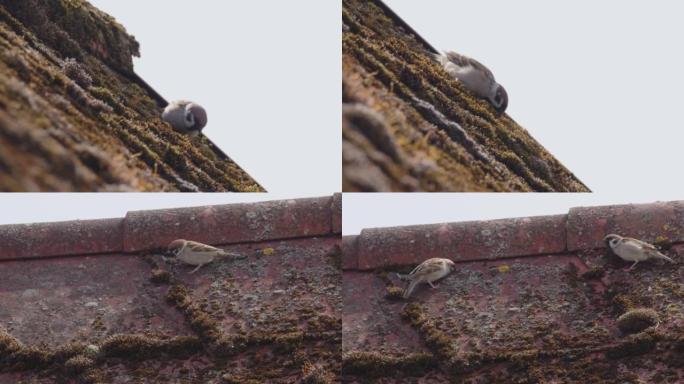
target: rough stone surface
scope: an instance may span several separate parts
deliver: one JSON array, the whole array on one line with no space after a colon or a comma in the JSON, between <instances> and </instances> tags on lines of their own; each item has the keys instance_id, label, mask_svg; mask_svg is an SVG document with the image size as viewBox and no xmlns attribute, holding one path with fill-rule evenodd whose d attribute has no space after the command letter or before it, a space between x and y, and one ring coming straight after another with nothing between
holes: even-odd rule
<instances>
[{"instance_id":1,"label":"rough stone surface","mask_svg":"<svg viewBox=\"0 0 684 384\"><path fill-rule=\"evenodd\" d=\"M357 234L352 236L343 236L342 241L342 265L343 269L358 269L358 251L357 246L358 238Z\"/></svg>"},{"instance_id":2,"label":"rough stone surface","mask_svg":"<svg viewBox=\"0 0 684 384\"><path fill-rule=\"evenodd\" d=\"M133 72L132 56L138 54L138 42L110 16L98 10L84 0L0 0L0 137L0 191L38 192L75 191L230 191L251 192L265 190L204 135L193 140L175 131L159 117L166 101Z\"/></svg>"},{"instance_id":3,"label":"rough stone surface","mask_svg":"<svg viewBox=\"0 0 684 384\"><path fill-rule=\"evenodd\" d=\"M605 246L603 239L607 234L614 233L624 236L636 238L652 243L657 241L674 243L684 241L684 202L680 201L662 202L648 204L637 204L591 207L580 207L571 209L568 215L568 249L572 251L583 249L599 248Z\"/></svg>"},{"instance_id":4,"label":"rough stone surface","mask_svg":"<svg viewBox=\"0 0 684 384\"><path fill-rule=\"evenodd\" d=\"M220 244L294 237L304 237L330 234L332 230L332 197L274 201L249 204L237 204L222 206L209 206L168 210L129 212L126 217L124 248L127 252L165 246L181 233L188 239L215 244Z\"/></svg>"},{"instance_id":5,"label":"rough stone surface","mask_svg":"<svg viewBox=\"0 0 684 384\"><path fill-rule=\"evenodd\" d=\"M432 257L449 258L456 261L463 261L483 259L494 259L526 255L558 253L565 249L565 215L548 216L476 222L454 223L373 229L367 229L362 232L357 241L358 269L372 269L390 265L412 265Z\"/></svg>"},{"instance_id":6,"label":"rough stone surface","mask_svg":"<svg viewBox=\"0 0 684 384\"><path fill-rule=\"evenodd\" d=\"M123 221L119 219L104 219L98 220L74 221L55 223L8 225L0 226L0 259L31 258L79 254L107 253L120 251L123 238Z\"/></svg>"},{"instance_id":7,"label":"rough stone surface","mask_svg":"<svg viewBox=\"0 0 684 384\"><path fill-rule=\"evenodd\" d=\"M343 362L342 381L349 383L443 383L458 378L458 382L473 384L485 383L588 382L595 383L679 382L683 380L684 314L684 240L679 236L682 202L639 205L575 208L568 215L363 230L360 236L344 236L343 241ZM624 233L655 242L677 263L647 260L629 272L630 265L609 251L600 240L608 232ZM447 257L456 261L455 272L436 283L436 290L421 284L407 301L399 297L407 282L397 279L396 273L408 273L416 264L429 257ZM641 323L633 335L622 332L618 323L620 316L634 310L652 312L657 320Z\"/></svg>"},{"instance_id":8,"label":"rough stone surface","mask_svg":"<svg viewBox=\"0 0 684 384\"><path fill-rule=\"evenodd\" d=\"M342 193L335 193L333 197L331 209L332 215L332 229L333 233L342 234L342 218L343 212Z\"/></svg>"},{"instance_id":9,"label":"rough stone surface","mask_svg":"<svg viewBox=\"0 0 684 384\"><path fill-rule=\"evenodd\" d=\"M261 383L293 383L303 379L308 371L303 367L316 366L320 373L337 381L340 369L342 286L339 265L339 235L330 234L322 236L222 245L228 252L240 255L239 259L217 260L190 275L191 266L167 263L159 253L75 255L71 257L7 261L0 262L0 384L71 382L128 383L149 382L218 383L228 382ZM88 369L63 370L59 362L45 362L23 366L6 363L10 361L21 363L35 355L58 356L65 353L85 353L89 344L102 354L91 361ZM13 353L5 347L9 337L19 343L19 353ZM167 274L168 279L157 279L161 271ZM112 348L114 335L118 343ZM76 358L69 364L85 360Z\"/></svg>"},{"instance_id":10,"label":"rough stone surface","mask_svg":"<svg viewBox=\"0 0 684 384\"><path fill-rule=\"evenodd\" d=\"M343 190L347 192L388 191L536 191L585 192L589 189L508 115L498 116L488 102L476 97L445 72L433 58L434 48L412 33L410 26L400 22L381 1L344 0L342 12L342 82Z\"/></svg>"},{"instance_id":11,"label":"rough stone surface","mask_svg":"<svg viewBox=\"0 0 684 384\"><path fill-rule=\"evenodd\" d=\"M163 248L181 235L186 239L212 244L224 244L306 237L327 236L341 233L333 229L342 214L333 197L314 198L274 201L245 204L237 204L129 212L124 219L111 219L13 225L0 226L0 260L35 258L76 255L126 252L130 253Z\"/></svg>"}]
</instances>

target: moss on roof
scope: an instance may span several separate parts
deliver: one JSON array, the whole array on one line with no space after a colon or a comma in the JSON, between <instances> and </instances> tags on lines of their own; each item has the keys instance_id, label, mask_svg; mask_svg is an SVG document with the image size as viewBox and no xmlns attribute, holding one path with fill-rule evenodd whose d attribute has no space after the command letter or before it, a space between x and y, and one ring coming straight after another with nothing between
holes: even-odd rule
<instances>
[{"instance_id":1,"label":"moss on roof","mask_svg":"<svg viewBox=\"0 0 684 384\"><path fill-rule=\"evenodd\" d=\"M499 117L486 101L476 98L446 73L432 57L432 53L373 2L357 0L343 0L343 104L343 191L539 191L588 192L588 188L529 135L526 130L505 114Z\"/></svg>"},{"instance_id":2,"label":"moss on roof","mask_svg":"<svg viewBox=\"0 0 684 384\"><path fill-rule=\"evenodd\" d=\"M242 383L336 383L341 369L342 309L339 236L332 235L262 243L232 245L232 251L247 256L228 261L212 263L193 275L187 265L166 262L164 255L154 251L138 254L118 254L109 261L104 257L77 257L80 268L62 258L35 259L23 266L4 264L0 271L0 280L12 282L0 291L0 382L48 383ZM33 292L31 304L14 293L27 291ZM161 281L156 278L163 269L169 275Z\"/></svg>"},{"instance_id":3,"label":"moss on roof","mask_svg":"<svg viewBox=\"0 0 684 384\"><path fill-rule=\"evenodd\" d=\"M0 145L0 191L263 191L262 187L203 135L194 141L176 132L160 119L161 109L157 95L133 73L132 55L139 56L139 44L111 17L98 10L83 0L0 0Z\"/></svg>"}]
</instances>

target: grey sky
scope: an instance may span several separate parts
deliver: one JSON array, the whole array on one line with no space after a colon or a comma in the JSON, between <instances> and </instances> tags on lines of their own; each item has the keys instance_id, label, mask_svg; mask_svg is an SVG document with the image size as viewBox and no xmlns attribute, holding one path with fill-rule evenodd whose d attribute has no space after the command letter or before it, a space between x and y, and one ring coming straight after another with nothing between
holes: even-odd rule
<instances>
[{"instance_id":1,"label":"grey sky","mask_svg":"<svg viewBox=\"0 0 684 384\"><path fill-rule=\"evenodd\" d=\"M357 234L361 228L564 213L572 206L662 201L684 199L680 174L682 131L678 117L684 80L684 55L677 49L684 26L678 19L684 5L661 2L598 2L548 3L540 1L439 1L385 0L437 49L453 49L476 58L492 69L511 97L509 113L596 193L577 194L344 194L344 233ZM211 121L205 132L274 195L207 194L6 194L2 198L0 224L123 216L129 210L148 209L328 195L340 189L340 2L311 0L299 2L238 2L159 0L139 2L116 0L91 0L97 6L116 17L142 44L142 59L136 60L136 71L168 99L189 98L206 105Z\"/></svg>"},{"instance_id":2,"label":"grey sky","mask_svg":"<svg viewBox=\"0 0 684 384\"><path fill-rule=\"evenodd\" d=\"M579 1L553 2L536 0L498 1L486 0L444 1L385 0L387 4L438 50L453 50L473 57L487 65L507 90L510 98L508 113L524 127L543 145L595 192L618 197L628 195L639 197L642 192L684 190L679 171L684 155L681 149L684 128L681 117L684 83L684 52L679 48L684 31L681 16L684 12L684 3L660 1Z\"/></svg>"},{"instance_id":3,"label":"grey sky","mask_svg":"<svg viewBox=\"0 0 684 384\"><path fill-rule=\"evenodd\" d=\"M306 197L318 197L318 195L307 196L299 194L279 194L247 193L243 194L227 193L199 193L193 194L171 193L39 193L29 194L25 193L13 194L4 193L0 202L0 224L11 224L45 222L94 219L122 217L129 211L198 206L266 201Z\"/></svg>"},{"instance_id":4,"label":"grey sky","mask_svg":"<svg viewBox=\"0 0 684 384\"><path fill-rule=\"evenodd\" d=\"M341 3L332 1L229 1L199 0L190 2L181 0L91 0L92 4L113 16L140 42L142 58L135 60L135 71L167 99L188 99L200 102L208 111L209 123L203 132L215 142L244 169L270 192L297 193L304 195L331 194L341 189L341 160L340 77Z\"/></svg>"}]
</instances>

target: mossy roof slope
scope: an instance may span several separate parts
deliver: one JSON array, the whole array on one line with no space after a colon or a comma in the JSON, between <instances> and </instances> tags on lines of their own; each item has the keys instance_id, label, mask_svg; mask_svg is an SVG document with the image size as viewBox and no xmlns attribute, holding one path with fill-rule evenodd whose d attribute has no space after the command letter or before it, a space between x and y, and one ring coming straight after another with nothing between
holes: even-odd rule
<instances>
[{"instance_id":1,"label":"mossy roof slope","mask_svg":"<svg viewBox=\"0 0 684 384\"><path fill-rule=\"evenodd\" d=\"M684 209L683 201L657 204L573 208L567 215L373 229L343 238L343 381L351 383L442 383L679 383L684 381ZM601 238L607 233L619 233L654 243L677 262L649 261L640 263L634 268L607 249ZM407 301L399 298L406 283L396 277L395 272L406 273L417 264L430 257L445 257L456 261L456 269L433 289L423 283Z\"/></svg>"},{"instance_id":2,"label":"mossy roof slope","mask_svg":"<svg viewBox=\"0 0 684 384\"><path fill-rule=\"evenodd\" d=\"M0 238L14 250L0 256L0 384L29 383L324 383L337 382L341 361L340 204L340 196L260 203L131 212L125 218L26 225L0 226ZM192 238L224 248L240 258L216 260L191 274L192 266L165 262L160 244L177 237ZM159 224L167 219L178 225ZM238 222L233 231L224 228ZM160 233L160 237L150 236L149 232Z\"/></svg>"},{"instance_id":3,"label":"mossy roof slope","mask_svg":"<svg viewBox=\"0 0 684 384\"><path fill-rule=\"evenodd\" d=\"M393 18L379 1L343 0L343 104L343 191L538 191L585 192L589 189L529 135L527 131L506 114L498 117L486 101L476 98L445 73L432 57L430 49Z\"/></svg>"},{"instance_id":4,"label":"mossy roof slope","mask_svg":"<svg viewBox=\"0 0 684 384\"><path fill-rule=\"evenodd\" d=\"M0 0L0 191L263 191L262 187L203 135L193 142L172 129L158 117L165 101L133 72L132 57L139 55L138 42L111 17L82 0Z\"/></svg>"}]
</instances>

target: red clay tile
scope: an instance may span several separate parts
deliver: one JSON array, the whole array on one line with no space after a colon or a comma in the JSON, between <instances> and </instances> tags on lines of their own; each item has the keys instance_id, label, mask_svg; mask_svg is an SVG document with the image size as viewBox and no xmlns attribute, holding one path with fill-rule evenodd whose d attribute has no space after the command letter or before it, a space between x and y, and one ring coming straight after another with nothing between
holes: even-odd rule
<instances>
[{"instance_id":1,"label":"red clay tile","mask_svg":"<svg viewBox=\"0 0 684 384\"><path fill-rule=\"evenodd\" d=\"M333 197L331 209L332 213L332 233L342 234L342 193L334 193Z\"/></svg>"},{"instance_id":2,"label":"red clay tile","mask_svg":"<svg viewBox=\"0 0 684 384\"><path fill-rule=\"evenodd\" d=\"M655 242L657 238L671 242L679 242L684 241L684 202L680 201L662 202L648 204L636 204L593 207L580 207L571 209L568 215L568 251L605 247L603 240L606 234L615 233L625 236L637 238L650 242Z\"/></svg>"},{"instance_id":3,"label":"red clay tile","mask_svg":"<svg viewBox=\"0 0 684 384\"><path fill-rule=\"evenodd\" d=\"M433 257L448 258L457 261L464 261L484 259L494 259L519 256L562 252L565 248L565 215L557 215L512 219L458 223L452 223L363 230L358 240L358 268L363 270L393 265L412 265Z\"/></svg>"},{"instance_id":4,"label":"red clay tile","mask_svg":"<svg viewBox=\"0 0 684 384\"><path fill-rule=\"evenodd\" d=\"M99 220L74 221L50 223L6 225L0 226L0 261L12 259L60 256L64 255L106 253L117 252L121 250L123 235L122 219L103 219Z\"/></svg>"},{"instance_id":5,"label":"red clay tile","mask_svg":"<svg viewBox=\"0 0 684 384\"><path fill-rule=\"evenodd\" d=\"M354 235L352 236L342 236L342 268L346 270L351 269L358 269L358 256L357 243L359 235Z\"/></svg>"},{"instance_id":6,"label":"red clay tile","mask_svg":"<svg viewBox=\"0 0 684 384\"><path fill-rule=\"evenodd\" d=\"M123 252L128 253L161 248L180 236L209 244L228 244L305 237L325 236L340 232L341 210L333 197L275 201L247 204L236 204L129 212L124 219L109 219L0 226L0 260Z\"/></svg>"},{"instance_id":7,"label":"red clay tile","mask_svg":"<svg viewBox=\"0 0 684 384\"><path fill-rule=\"evenodd\" d=\"M262 382L276 371L282 383L302 380L304 363L315 364L334 377L340 368L341 316L340 234L333 233L333 197L132 213L123 219L0 227L0 240L11 240L13 260L0 259L0 384L23 382L43 383L85 381L87 372L80 375L64 371L62 361L49 360L22 368L6 361L28 361L35 351L53 356L55 351L73 347L75 342L103 347L108 337L116 334L168 341L171 337L189 336L196 345L183 356L171 356L165 348L144 356L98 356L93 372L99 375L98 382L184 382L193 383L243 381ZM234 260L216 260L190 275L191 266L168 264L158 252L148 252L166 241L141 241L162 223L173 223L172 218L180 224L162 228L163 236L180 237L201 236L201 230L207 231L203 238L242 257ZM140 245L139 250L131 246L126 254L115 250L123 248L122 220L131 220L126 237ZM171 302L167 294L177 285L183 293L182 305ZM18 355L5 348L8 335L23 344ZM252 231L233 232L240 224ZM116 224L117 233L105 224Z\"/></svg>"},{"instance_id":8,"label":"red clay tile","mask_svg":"<svg viewBox=\"0 0 684 384\"><path fill-rule=\"evenodd\" d=\"M331 233L332 214L331 209L332 197L274 201L255 203L239 204L130 212L126 215L123 250L131 252L165 246L181 234L188 239L213 244L224 244L327 235Z\"/></svg>"},{"instance_id":9,"label":"red clay tile","mask_svg":"<svg viewBox=\"0 0 684 384\"><path fill-rule=\"evenodd\" d=\"M349 272L344 274L343 285L343 301L344 305L343 318L344 335L342 345L343 351L359 350L367 352L379 352L383 351L398 356L406 353L429 352L418 336L407 323L401 320L402 307L407 303L400 301L386 300L385 284L376 274L356 272Z\"/></svg>"},{"instance_id":10,"label":"red clay tile","mask_svg":"<svg viewBox=\"0 0 684 384\"><path fill-rule=\"evenodd\" d=\"M342 381L361 384L372 378L383 383L441 383L457 376L465 382L661 382L665 376L676 382L684 376L681 362L683 318L681 314L684 273L684 243L680 235L683 202L571 209L566 227L566 215L477 222L442 224L363 230L361 236L344 236L343 277L344 284L343 345L345 360ZM643 262L629 272L630 265L609 251L601 241L604 234L612 231L652 241L659 237L666 253L676 260L677 264L655 261ZM416 264L428 257L448 257L457 261L456 270L431 288L427 285L419 286L408 301L398 298L406 283L396 277L395 272L407 273ZM617 325L618 316L638 308L649 308L657 314L659 326L633 336L623 334ZM434 365L417 369L409 353L428 353L422 357ZM354 365L371 362L370 369L354 371ZM355 352L376 352L371 359ZM565 233L572 247L565 251ZM413 324L409 315L420 315Z\"/></svg>"},{"instance_id":11,"label":"red clay tile","mask_svg":"<svg viewBox=\"0 0 684 384\"><path fill-rule=\"evenodd\" d=\"M0 268L0 308L0 321L14 337L29 345L58 345L73 340L85 341L101 339L107 335L118 333L142 333L146 332L182 335L191 333L181 314L164 303L164 297L167 287L154 285L149 281L151 267L139 256L114 254L110 255L73 256L74 257L3 262Z\"/></svg>"}]
</instances>

